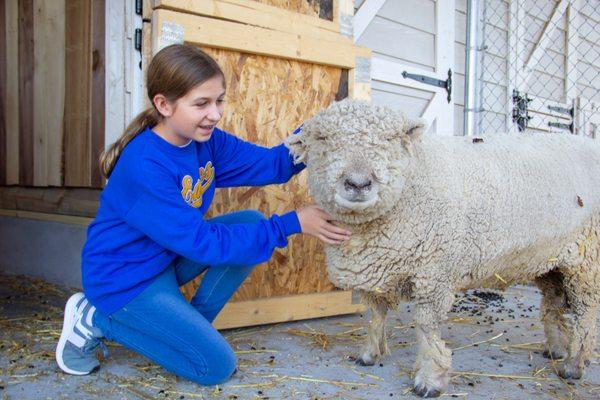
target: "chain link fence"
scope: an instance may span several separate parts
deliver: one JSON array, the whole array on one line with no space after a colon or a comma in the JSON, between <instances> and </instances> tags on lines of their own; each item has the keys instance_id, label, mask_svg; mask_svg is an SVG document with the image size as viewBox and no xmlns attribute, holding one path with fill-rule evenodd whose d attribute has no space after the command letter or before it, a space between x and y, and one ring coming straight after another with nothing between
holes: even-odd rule
<instances>
[{"instance_id":1,"label":"chain link fence","mask_svg":"<svg viewBox=\"0 0 600 400\"><path fill-rule=\"evenodd\" d=\"M478 13L475 45L477 61L475 69L474 107L475 123L473 134L522 131L553 132L565 132L593 137L600 136L600 24L600 0L481 0L474 12Z\"/></svg>"}]
</instances>

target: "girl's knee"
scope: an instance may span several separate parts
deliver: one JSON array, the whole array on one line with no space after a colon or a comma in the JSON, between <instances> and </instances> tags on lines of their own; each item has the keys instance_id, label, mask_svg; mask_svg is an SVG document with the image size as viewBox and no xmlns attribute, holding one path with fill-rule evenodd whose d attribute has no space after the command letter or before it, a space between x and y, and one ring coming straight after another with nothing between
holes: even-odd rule
<instances>
[{"instance_id":1,"label":"girl's knee","mask_svg":"<svg viewBox=\"0 0 600 400\"><path fill-rule=\"evenodd\" d=\"M198 379L198 383L209 386L210 385L214 385L222 383L228 380L236 370L237 360L235 355L232 349L229 346L226 351L224 351L220 354L205 360L205 374Z\"/></svg>"}]
</instances>

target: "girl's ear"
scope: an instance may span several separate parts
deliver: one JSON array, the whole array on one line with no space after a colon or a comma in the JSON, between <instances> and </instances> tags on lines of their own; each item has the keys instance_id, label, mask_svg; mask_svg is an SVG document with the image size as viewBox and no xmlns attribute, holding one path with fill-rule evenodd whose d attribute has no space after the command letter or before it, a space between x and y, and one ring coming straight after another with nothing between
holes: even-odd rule
<instances>
[{"instance_id":1,"label":"girl's ear","mask_svg":"<svg viewBox=\"0 0 600 400\"><path fill-rule=\"evenodd\" d=\"M302 131L302 126L301 128L296 129L293 134L289 136L284 139L284 144L290 151L290 153L293 157L295 165L302 162L306 163L307 153L307 146L305 142L305 137Z\"/></svg>"},{"instance_id":2,"label":"girl's ear","mask_svg":"<svg viewBox=\"0 0 600 400\"><path fill-rule=\"evenodd\" d=\"M164 117L168 117L172 116L174 109L173 105L171 104L165 96L161 94L156 94L152 100L155 107L158 112Z\"/></svg>"}]
</instances>

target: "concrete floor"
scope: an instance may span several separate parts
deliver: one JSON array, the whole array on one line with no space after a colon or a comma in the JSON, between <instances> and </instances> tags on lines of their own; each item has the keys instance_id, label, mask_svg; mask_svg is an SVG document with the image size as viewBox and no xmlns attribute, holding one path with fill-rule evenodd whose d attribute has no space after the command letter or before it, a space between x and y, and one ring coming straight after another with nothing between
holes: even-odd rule
<instances>
[{"instance_id":1,"label":"concrete floor","mask_svg":"<svg viewBox=\"0 0 600 400\"><path fill-rule=\"evenodd\" d=\"M118 345L109 345L110 355L98 372L86 377L69 376L60 372L54 362L54 348L60 332L64 304L72 290L29 278L0 275L0 395L2 399L323 399L366 399L411 398L411 367L414 361L416 348L411 313L414 307L409 303L402 304L388 319L388 338L392 354L382 359L380 364L370 367L357 366L348 358L356 354L366 332L363 328L369 316L355 315L224 331L225 335L238 354L239 372L228 383L215 387L203 387L181 380L156 365ZM558 379L553 372L551 363L541 355L543 333L538 317L539 292L534 287L513 287L501 296L484 292L472 292L459 298L442 332L450 348L454 349L452 381L443 398L489 399L600 399L600 358L596 355L583 380L570 382Z\"/></svg>"}]
</instances>

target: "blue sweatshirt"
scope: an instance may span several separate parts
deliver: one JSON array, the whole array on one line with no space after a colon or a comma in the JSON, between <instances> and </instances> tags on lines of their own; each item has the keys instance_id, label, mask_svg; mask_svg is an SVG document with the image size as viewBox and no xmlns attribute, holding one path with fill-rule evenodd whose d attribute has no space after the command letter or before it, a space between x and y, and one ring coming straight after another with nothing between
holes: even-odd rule
<instances>
[{"instance_id":1,"label":"blue sweatshirt","mask_svg":"<svg viewBox=\"0 0 600 400\"><path fill-rule=\"evenodd\" d=\"M288 150L283 144L269 149L246 142L216 128L209 141L202 143L192 141L188 146L178 147L169 143L147 128L138 134L123 150L106 186L100 195L100 206L95 219L88 228L87 239L82 252L82 278L84 291L89 300L102 312L109 315L125 305L145 288L179 255L202 264L217 267L225 265L254 265L267 261L276 247L286 247L288 236L302 231L295 211L273 216L259 223L226 225L206 222L203 217L210 206L216 187L256 186L287 182L293 175L303 170L304 165L294 165Z\"/></svg>"}]
</instances>

